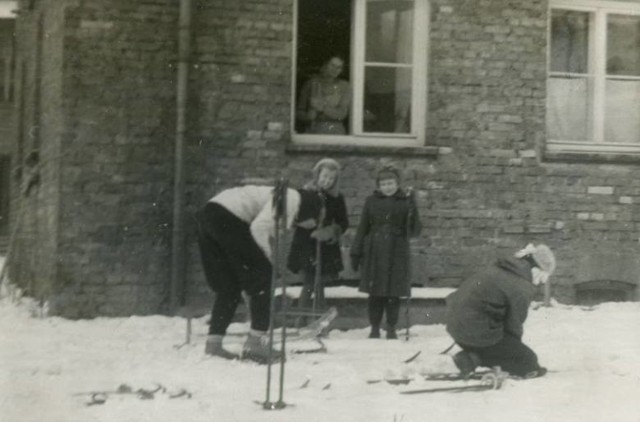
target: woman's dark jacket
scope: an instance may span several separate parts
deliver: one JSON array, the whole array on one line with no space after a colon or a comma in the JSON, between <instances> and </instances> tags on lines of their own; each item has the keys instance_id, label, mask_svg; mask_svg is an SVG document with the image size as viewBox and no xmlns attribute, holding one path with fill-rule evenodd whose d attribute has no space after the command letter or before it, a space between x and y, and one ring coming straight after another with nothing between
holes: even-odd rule
<instances>
[{"instance_id":1,"label":"woman's dark jacket","mask_svg":"<svg viewBox=\"0 0 640 422\"><path fill-rule=\"evenodd\" d=\"M334 196L325 192L322 196L324 200L325 214L321 227L334 232L331 240L321 242L321 273L336 276L343 269L343 265L340 244L340 237L349 226L345 200L342 194ZM315 229L306 229L297 227L294 234L287 262L287 268L295 274L303 270L309 272L315 271L316 251L316 240L310 236Z\"/></svg>"},{"instance_id":2,"label":"woman's dark jacket","mask_svg":"<svg viewBox=\"0 0 640 422\"><path fill-rule=\"evenodd\" d=\"M536 287L532 284L531 265L526 260L514 258L500 259L486 270L465 280L458 289L447 297L446 329L457 343L464 346L481 347L491 346L501 341L506 332L521 339L523 333L523 325L526 320L529 306L536 292Z\"/></svg>"},{"instance_id":3,"label":"woman's dark jacket","mask_svg":"<svg viewBox=\"0 0 640 422\"><path fill-rule=\"evenodd\" d=\"M361 276L359 290L366 293L376 296L410 297L410 249L409 238L419 235L422 228L416 204L413 196L409 196L399 189L394 195L388 197L377 191L366 199L357 232L351 247L352 260L361 264Z\"/></svg>"}]
</instances>

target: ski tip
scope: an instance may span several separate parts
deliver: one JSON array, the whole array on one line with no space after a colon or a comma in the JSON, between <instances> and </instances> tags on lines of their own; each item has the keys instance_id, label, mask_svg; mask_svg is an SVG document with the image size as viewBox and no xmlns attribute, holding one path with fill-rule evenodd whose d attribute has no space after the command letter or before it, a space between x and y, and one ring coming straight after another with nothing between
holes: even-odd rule
<instances>
[{"instance_id":1,"label":"ski tip","mask_svg":"<svg viewBox=\"0 0 640 422\"><path fill-rule=\"evenodd\" d=\"M421 351L418 351L407 359L406 358L403 362L405 363L409 363L415 360L421 353Z\"/></svg>"}]
</instances>

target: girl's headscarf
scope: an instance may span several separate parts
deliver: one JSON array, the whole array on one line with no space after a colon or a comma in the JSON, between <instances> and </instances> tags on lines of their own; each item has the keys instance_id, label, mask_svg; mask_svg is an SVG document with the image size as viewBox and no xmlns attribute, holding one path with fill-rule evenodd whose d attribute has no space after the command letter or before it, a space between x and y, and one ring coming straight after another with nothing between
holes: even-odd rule
<instances>
[{"instance_id":1,"label":"girl's headscarf","mask_svg":"<svg viewBox=\"0 0 640 422\"><path fill-rule=\"evenodd\" d=\"M313 179L307 183L304 187L305 189L314 190L319 190L318 183L319 178L321 170L324 168L335 171L336 174L334 184L330 188L325 191L332 196L337 196L339 193L339 176L341 168L339 164L336 160L329 158L323 158L316 163L313 168Z\"/></svg>"}]
</instances>

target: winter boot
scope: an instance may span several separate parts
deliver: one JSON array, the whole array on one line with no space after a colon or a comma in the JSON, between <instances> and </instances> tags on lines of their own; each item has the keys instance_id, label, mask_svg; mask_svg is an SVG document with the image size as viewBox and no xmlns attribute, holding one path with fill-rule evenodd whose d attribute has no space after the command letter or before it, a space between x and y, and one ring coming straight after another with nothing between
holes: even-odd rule
<instances>
[{"instance_id":1,"label":"winter boot","mask_svg":"<svg viewBox=\"0 0 640 422\"><path fill-rule=\"evenodd\" d=\"M377 339L380 338L380 328L377 326L372 326L371 329L369 336L369 338L373 339Z\"/></svg>"},{"instance_id":2,"label":"winter boot","mask_svg":"<svg viewBox=\"0 0 640 422\"><path fill-rule=\"evenodd\" d=\"M223 346L223 335L208 335L205 345L205 354L208 355L220 357L231 360L239 358L239 356L224 349Z\"/></svg>"},{"instance_id":3,"label":"winter boot","mask_svg":"<svg viewBox=\"0 0 640 422\"><path fill-rule=\"evenodd\" d=\"M453 360L456 366L459 370L460 374L463 378L467 378L475 371L476 367L480 365L480 358L476 354L472 352L468 352L463 350L459 352L453 356Z\"/></svg>"},{"instance_id":4,"label":"winter boot","mask_svg":"<svg viewBox=\"0 0 640 422\"><path fill-rule=\"evenodd\" d=\"M389 339L397 339L398 337L396 331L395 326L389 326L387 329L386 334L386 338Z\"/></svg>"},{"instance_id":5,"label":"winter boot","mask_svg":"<svg viewBox=\"0 0 640 422\"><path fill-rule=\"evenodd\" d=\"M284 356L282 352L272 348L270 353L269 348L269 342L268 335L264 332L254 330L250 330L246 341L243 347L242 358L252 360L259 363L265 364L269 363L269 358L271 359L271 363L279 362Z\"/></svg>"},{"instance_id":6,"label":"winter boot","mask_svg":"<svg viewBox=\"0 0 640 422\"><path fill-rule=\"evenodd\" d=\"M536 378L544 376L548 371L545 367L539 367L539 368L530 372L526 374L524 378L527 379Z\"/></svg>"}]
</instances>

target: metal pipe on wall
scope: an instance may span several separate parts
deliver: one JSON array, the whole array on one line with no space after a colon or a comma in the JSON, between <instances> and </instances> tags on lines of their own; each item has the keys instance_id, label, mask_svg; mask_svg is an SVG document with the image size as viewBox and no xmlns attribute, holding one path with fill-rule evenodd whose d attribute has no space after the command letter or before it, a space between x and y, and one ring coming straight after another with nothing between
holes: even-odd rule
<instances>
[{"instance_id":1,"label":"metal pipe on wall","mask_svg":"<svg viewBox=\"0 0 640 422\"><path fill-rule=\"evenodd\" d=\"M176 100L177 105L174 174L174 191L172 245L172 258L170 290L170 307L172 313L184 304L185 294L185 259L186 255L185 246L185 192L185 141L187 126L187 111L188 81L191 50L192 8L192 0L180 0L180 9L178 35L177 95Z\"/></svg>"}]
</instances>

